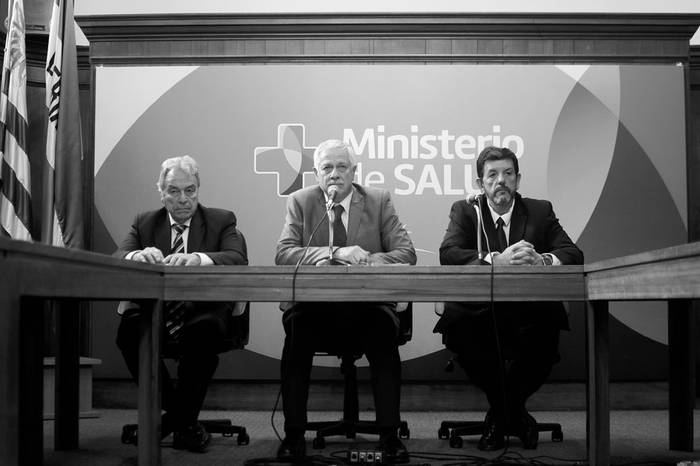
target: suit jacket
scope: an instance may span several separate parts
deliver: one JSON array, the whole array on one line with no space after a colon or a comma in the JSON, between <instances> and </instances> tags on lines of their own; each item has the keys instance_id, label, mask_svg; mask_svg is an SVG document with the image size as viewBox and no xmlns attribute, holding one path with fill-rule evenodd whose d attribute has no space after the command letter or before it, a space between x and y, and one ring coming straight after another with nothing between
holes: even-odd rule
<instances>
[{"instance_id":1,"label":"suit jacket","mask_svg":"<svg viewBox=\"0 0 700 466\"><path fill-rule=\"evenodd\" d=\"M351 199L347 237L347 246L357 245L371 253L371 259L378 263L395 264L402 263L414 265L417 260L412 242L404 226L399 220L387 190L353 184L354 188ZM294 192L288 199L285 222L277 247L275 262L279 265L295 265L304 254L305 246L310 243L302 264L315 264L319 261L328 257L329 229L326 220L326 201L322 189L317 185ZM288 310L294 303L281 303L282 310ZM311 239L311 234L320 221L322 223Z\"/></svg>"},{"instance_id":2,"label":"suit jacket","mask_svg":"<svg viewBox=\"0 0 700 466\"><path fill-rule=\"evenodd\" d=\"M393 264L397 263L416 264L416 257L414 247L406 230L399 220L387 190L354 184L354 189L351 200L347 236L347 246L357 245L370 252L372 260L379 263ZM316 185L295 192L288 198L285 222L277 247L275 262L279 265L295 265L304 254L304 250L314 228L326 216L326 203L323 191ZM318 228L314 235L302 264L315 264L328 256L329 229L326 222Z\"/></svg>"},{"instance_id":3,"label":"suit jacket","mask_svg":"<svg viewBox=\"0 0 700 466\"><path fill-rule=\"evenodd\" d=\"M237 228L236 216L230 211L214 208L206 208L200 204L192 218L189 229L187 248L188 253L199 252L207 254L213 261L215 265L248 265L246 242ZM155 210L139 214L134 221L129 232L114 255L123 259L130 251L143 249L147 247L157 247L167 256L171 249L171 228L166 208Z\"/></svg>"},{"instance_id":4,"label":"suit jacket","mask_svg":"<svg viewBox=\"0 0 700 466\"><path fill-rule=\"evenodd\" d=\"M552 253L565 265L583 263L583 253L568 236L560 224L549 201L523 198L516 192L508 240L509 244L513 244L523 239L531 243L538 253ZM478 222L474 206L461 199L452 205L449 224L440 248L440 264L447 265L479 264L476 231ZM529 314L528 319L534 323L550 323L562 329L568 328L567 316L561 303L499 303L497 309L519 308L518 310ZM449 325L469 315L477 313L484 308L483 304L446 303L444 311L433 332L443 332ZM482 217L490 246L496 244L496 233L494 223L487 202L482 202ZM481 232L483 252L488 252L486 239Z\"/></svg>"},{"instance_id":5,"label":"suit jacket","mask_svg":"<svg viewBox=\"0 0 700 466\"><path fill-rule=\"evenodd\" d=\"M204 207L200 204L191 220L188 237L187 248L188 253L200 252L208 255L213 261L215 265L248 265L247 248L243 235L238 231L236 218L233 212L221 209ZM171 227L166 208L160 209L139 214L135 219L128 234L113 255L117 257L123 258L131 251L143 249L147 247L158 247L166 257L171 251ZM235 303L203 303L202 306L209 308L224 306L233 314ZM123 302L118 310L120 314L126 309L138 308L138 303Z\"/></svg>"}]
</instances>

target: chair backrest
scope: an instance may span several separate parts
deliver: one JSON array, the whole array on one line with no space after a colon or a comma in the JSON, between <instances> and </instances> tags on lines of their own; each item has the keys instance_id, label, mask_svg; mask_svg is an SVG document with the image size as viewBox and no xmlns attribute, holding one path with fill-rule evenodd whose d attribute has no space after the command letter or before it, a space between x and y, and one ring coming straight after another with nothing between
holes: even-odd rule
<instances>
[{"instance_id":1,"label":"chair backrest","mask_svg":"<svg viewBox=\"0 0 700 466\"><path fill-rule=\"evenodd\" d=\"M397 313L399 324L398 344L403 345L412 339L413 313L412 302L404 302L402 303L397 303ZM354 359L359 359L364 355L359 348L347 347L342 348L323 349L316 352L317 355L331 355L343 359L350 356Z\"/></svg>"},{"instance_id":2,"label":"chair backrest","mask_svg":"<svg viewBox=\"0 0 700 466\"><path fill-rule=\"evenodd\" d=\"M229 339L231 347L228 349L242 349L248 344L250 331L250 302L236 302L234 305L234 310L230 320L231 321Z\"/></svg>"},{"instance_id":3,"label":"chair backrest","mask_svg":"<svg viewBox=\"0 0 700 466\"><path fill-rule=\"evenodd\" d=\"M250 303L246 302L233 302L232 305L232 311L229 315L228 330L228 334L223 343L220 352L226 352L231 350L244 348L249 343L250 325ZM177 358L181 355L178 342L165 339L163 345L162 353L164 358Z\"/></svg>"},{"instance_id":4,"label":"chair backrest","mask_svg":"<svg viewBox=\"0 0 700 466\"><path fill-rule=\"evenodd\" d=\"M413 302L407 302L405 303L397 303L397 309L404 308L398 312L397 312L399 320L399 331L398 344L403 345L412 339L413 315Z\"/></svg>"}]
</instances>

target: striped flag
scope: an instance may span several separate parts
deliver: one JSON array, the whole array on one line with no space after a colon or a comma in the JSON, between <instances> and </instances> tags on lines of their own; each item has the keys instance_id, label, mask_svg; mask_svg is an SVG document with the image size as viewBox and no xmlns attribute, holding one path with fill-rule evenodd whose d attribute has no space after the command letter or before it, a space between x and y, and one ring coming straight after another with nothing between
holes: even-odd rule
<instances>
[{"instance_id":1,"label":"striped flag","mask_svg":"<svg viewBox=\"0 0 700 466\"><path fill-rule=\"evenodd\" d=\"M31 241L31 203L30 166L28 156L28 125L26 97L25 19L22 0L11 0L10 5L9 24L4 53L0 103L0 235L23 240Z\"/></svg>"},{"instance_id":2,"label":"striped flag","mask_svg":"<svg viewBox=\"0 0 700 466\"><path fill-rule=\"evenodd\" d=\"M48 118L46 149L46 165L44 171L44 191L42 223L42 241L51 245L79 248L84 248L83 181L83 159L78 80L78 74L73 12L73 0L54 0L51 21L46 66L46 102Z\"/></svg>"}]
</instances>

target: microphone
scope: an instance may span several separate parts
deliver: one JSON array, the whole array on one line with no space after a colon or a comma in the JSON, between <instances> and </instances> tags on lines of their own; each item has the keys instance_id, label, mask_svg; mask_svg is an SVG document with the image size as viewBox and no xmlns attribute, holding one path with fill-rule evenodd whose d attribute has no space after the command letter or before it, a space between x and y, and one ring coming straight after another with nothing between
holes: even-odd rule
<instances>
[{"instance_id":1,"label":"microphone","mask_svg":"<svg viewBox=\"0 0 700 466\"><path fill-rule=\"evenodd\" d=\"M328 199L327 204L327 210L330 211L330 209L334 203L339 189L337 185L332 185L328 187L327 194Z\"/></svg>"},{"instance_id":2,"label":"microphone","mask_svg":"<svg viewBox=\"0 0 700 466\"><path fill-rule=\"evenodd\" d=\"M325 213L314 227L305 246L301 257L300 257L295 265L292 281L292 301L296 301L296 279L299 267L306 257L311 243L318 229L326 220L330 222L331 210L338 190L337 186L333 185L328 188L327 194L329 199L326 205L326 209ZM332 253L332 228L331 231L331 237L330 241L331 247L331 255Z\"/></svg>"},{"instance_id":3,"label":"microphone","mask_svg":"<svg viewBox=\"0 0 700 466\"><path fill-rule=\"evenodd\" d=\"M467 203L470 204L474 204L475 202L479 202L483 194L480 192L476 193L473 193L469 194L466 198Z\"/></svg>"},{"instance_id":4,"label":"microphone","mask_svg":"<svg viewBox=\"0 0 700 466\"><path fill-rule=\"evenodd\" d=\"M328 187L327 194L328 200L326 213L329 219L329 223L332 224L335 219L335 212L331 213L332 208L339 189L337 185L332 185ZM328 259L330 265L333 261L333 245L334 239L333 234L334 232L331 226L329 233L328 254Z\"/></svg>"},{"instance_id":5,"label":"microphone","mask_svg":"<svg viewBox=\"0 0 700 466\"><path fill-rule=\"evenodd\" d=\"M485 236L485 232L481 210L481 200L483 196L481 192L469 194L466 198L467 203L473 206L477 217L476 235L477 239L477 256L480 261L484 259L485 256L483 251L482 244L481 232L484 231ZM487 240L487 249L488 247L488 238Z\"/></svg>"}]
</instances>

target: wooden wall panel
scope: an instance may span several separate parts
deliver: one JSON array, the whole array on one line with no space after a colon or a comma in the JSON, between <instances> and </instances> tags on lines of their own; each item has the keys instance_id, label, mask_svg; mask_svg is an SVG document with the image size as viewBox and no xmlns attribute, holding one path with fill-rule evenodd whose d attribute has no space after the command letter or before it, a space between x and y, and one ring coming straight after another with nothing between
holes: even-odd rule
<instances>
[{"instance_id":1,"label":"wooden wall panel","mask_svg":"<svg viewBox=\"0 0 700 466\"><path fill-rule=\"evenodd\" d=\"M587 63L654 62L688 62L688 41L700 23L700 15L684 14L479 14L383 14L306 15L282 14L259 15L221 14L213 15L84 16L76 18L91 43L91 59L93 63L117 64L162 63L190 64L220 62L330 61L483 62L583 62Z\"/></svg>"}]
</instances>

